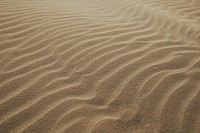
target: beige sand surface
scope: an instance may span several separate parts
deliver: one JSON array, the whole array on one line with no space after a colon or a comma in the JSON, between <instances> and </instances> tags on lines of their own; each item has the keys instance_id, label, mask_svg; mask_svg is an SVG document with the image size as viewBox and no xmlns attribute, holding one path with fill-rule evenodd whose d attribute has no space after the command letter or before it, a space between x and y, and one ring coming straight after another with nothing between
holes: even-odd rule
<instances>
[{"instance_id":1,"label":"beige sand surface","mask_svg":"<svg viewBox=\"0 0 200 133\"><path fill-rule=\"evenodd\" d=\"M200 0L0 0L0 133L200 133Z\"/></svg>"}]
</instances>

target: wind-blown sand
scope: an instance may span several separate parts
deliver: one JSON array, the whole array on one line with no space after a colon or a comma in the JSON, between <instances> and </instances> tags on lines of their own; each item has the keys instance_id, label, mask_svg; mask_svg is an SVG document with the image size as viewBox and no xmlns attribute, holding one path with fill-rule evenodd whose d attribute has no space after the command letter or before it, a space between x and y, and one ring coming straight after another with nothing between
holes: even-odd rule
<instances>
[{"instance_id":1,"label":"wind-blown sand","mask_svg":"<svg viewBox=\"0 0 200 133\"><path fill-rule=\"evenodd\" d=\"M122 133L200 133L200 4L199 0L78 0L0 0L0 133Z\"/></svg>"}]
</instances>

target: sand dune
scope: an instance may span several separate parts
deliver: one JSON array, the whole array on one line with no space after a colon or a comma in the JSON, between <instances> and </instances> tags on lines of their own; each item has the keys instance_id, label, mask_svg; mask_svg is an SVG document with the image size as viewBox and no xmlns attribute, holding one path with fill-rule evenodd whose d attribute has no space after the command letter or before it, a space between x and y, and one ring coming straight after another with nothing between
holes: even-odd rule
<instances>
[{"instance_id":1,"label":"sand dune","mask_svg":"<svg viewBox=\"0 0 200 133\"><path fill-rule=\"evenodd\" d=\"M200 2L195 0L107 0L13 0L0 0L0 133L122 133L200 133Z\"/></svg>"}]
</instances>

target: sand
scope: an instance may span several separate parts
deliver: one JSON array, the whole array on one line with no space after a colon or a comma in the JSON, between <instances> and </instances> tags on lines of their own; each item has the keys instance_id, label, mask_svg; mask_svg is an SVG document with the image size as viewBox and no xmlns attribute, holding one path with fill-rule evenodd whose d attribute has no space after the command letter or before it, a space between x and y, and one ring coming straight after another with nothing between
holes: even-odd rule
<instances>
[{"instance_id":1,"label":"sand","mask_svg":"<svg viewBox=\"0 0 200 133\"><path fill-rule=\"evenodd\" d=\"M0 133L200 133L200 4L199 0L0 0Z\"/></svg>"}]
</instances>

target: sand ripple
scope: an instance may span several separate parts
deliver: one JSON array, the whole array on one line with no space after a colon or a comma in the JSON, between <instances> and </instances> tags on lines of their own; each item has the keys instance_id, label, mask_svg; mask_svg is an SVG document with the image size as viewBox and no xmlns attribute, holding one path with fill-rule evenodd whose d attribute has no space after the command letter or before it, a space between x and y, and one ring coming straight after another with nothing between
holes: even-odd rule
<instances>
[{"instance_id":1,"label":"sand ripple","mask_svg":"<svg viewBox=\"0 0 200 133\"><path fill-rule=\"evenodd\" d=\"M62 0L0 0L0 7L0 127L0 133L107 133L200 133L200 128L200 15L200 2L196 0L191 1L187 0L150 0Z\"/></svg>"}]
</instances>

